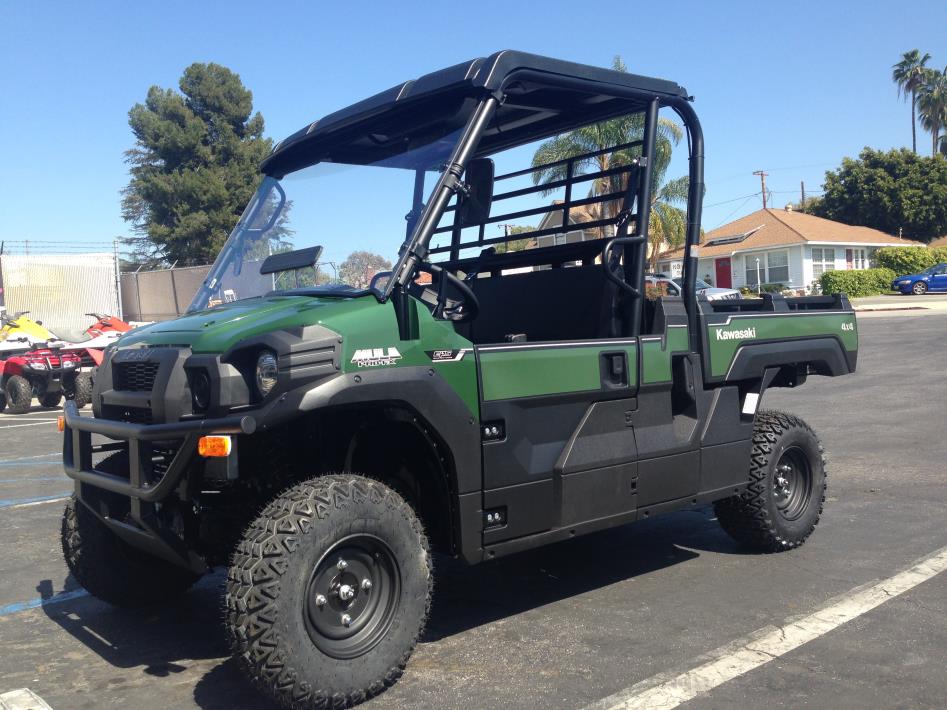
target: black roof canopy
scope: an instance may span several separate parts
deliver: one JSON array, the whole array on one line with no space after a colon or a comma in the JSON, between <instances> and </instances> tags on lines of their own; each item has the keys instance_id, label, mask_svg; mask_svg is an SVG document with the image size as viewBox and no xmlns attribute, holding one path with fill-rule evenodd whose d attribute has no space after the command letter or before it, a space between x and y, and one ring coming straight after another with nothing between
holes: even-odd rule
<instances>
[{"instance_id":1,"label":"black roof canopy","mask_svg":"<svg viewBox=\"0 0 947 710\"><path fill-rule=\"evenodd\" d=\"M261 167L264 172L278 177L316 162L370 163L393 158L412 147L447 135L465 125L478 101L489 94L505 96L481 139L477 154L482 156L611 117L641 110L656 96L663 105L680 104L687 100L687 92L674 82L507 50L430 73L403 83L321 118L280 142Z\"/></svg>"}]
</instances>

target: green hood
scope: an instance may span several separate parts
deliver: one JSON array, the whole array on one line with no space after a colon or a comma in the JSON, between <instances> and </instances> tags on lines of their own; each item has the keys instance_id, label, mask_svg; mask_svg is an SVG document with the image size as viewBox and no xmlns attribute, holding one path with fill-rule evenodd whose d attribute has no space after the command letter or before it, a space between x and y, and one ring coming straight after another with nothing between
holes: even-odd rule
<instances>
[{"instance_id":1,"label":"green hood","mask_svg":"<svg viewBox=\"0 0 947 710\"><path fill-rule=\"evenodd\" d=\"M122 337L118 342L119 348L137 344L189 346L194 353L224 353L242 340L272 331L315 324L333 320L356 311L381 306L373 296L350 299L320 298L308 296L271 296L242 300L189 314L174 320L161 322L139 328Z\"/></svg>"}]
</instances>

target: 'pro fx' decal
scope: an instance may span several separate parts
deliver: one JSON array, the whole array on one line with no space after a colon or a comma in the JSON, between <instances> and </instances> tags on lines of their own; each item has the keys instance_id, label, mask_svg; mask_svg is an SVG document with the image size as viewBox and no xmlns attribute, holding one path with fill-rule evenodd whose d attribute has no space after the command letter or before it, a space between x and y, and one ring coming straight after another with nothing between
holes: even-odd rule
<instances>
[{"instance_id":1,"label":"'pro fx' decal","mask_svg":"<svg viewBox=\"0 0 947 710\"><path fill-rule=\"evenodd\" d=\"M433 362L455 362L463 359L465 351L461 349L444 349L440 350L425 351Z\"/></svg>"}]
</instances>

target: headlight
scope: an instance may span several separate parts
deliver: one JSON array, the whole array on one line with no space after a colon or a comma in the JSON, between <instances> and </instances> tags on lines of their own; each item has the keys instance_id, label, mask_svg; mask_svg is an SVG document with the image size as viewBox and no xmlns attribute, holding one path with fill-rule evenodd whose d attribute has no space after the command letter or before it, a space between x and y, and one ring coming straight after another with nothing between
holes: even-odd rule
<instances>
[{"instance_id":1,"label":"headlight","mask_svg":"<svg viewBox=\"0 0 947 710\"><path fill-rule=\"evenodd\" d=\"M912 281L908 280L903 280L898 282L901 285L910 285Z\"/></svg>"},{"instance_id":2,"label":"headlight","mask_svg":"<svg viewBox=\"0 0 947 710\"><path fill-rule=\"evenodd\" d=\"M62 366L64 369L73 368L78 364L74 361L70 360L63 360L62 362Z\"/></svg>"},{"instance_id":3,"label":"headlight","mask_svg":"<svg viewBox=\"0 0 947 710\"><path fill-rule=\"evenodd\" d=\"M192 408L196 411L206 411L210 405L211 393L211 386L210 379L206 371L198 370L190 377L190 384L192 399Z\"/></svg>"},{"instance_id":4,"label":"headlight","mask_svg":"<svg viewBox=\"0 0 947 710\"><path fill-rule=\"evenodd\" d=\"M29 367L35 370L45 370L47 369L45 363L34 362L27 365Z\"/></svg>"},{"instance_id":5,"label":"headlight","mask_svg":"<svg viewBox=\"0 0 947 710\"><path fill-rule=\"evenodd\" d=\"M263 350L258 357L256 365L256 382L258 391L261 397L265 397L270 393L277 383L277 357L275 353L269 350Z\"/></svg>"}]
</instances>

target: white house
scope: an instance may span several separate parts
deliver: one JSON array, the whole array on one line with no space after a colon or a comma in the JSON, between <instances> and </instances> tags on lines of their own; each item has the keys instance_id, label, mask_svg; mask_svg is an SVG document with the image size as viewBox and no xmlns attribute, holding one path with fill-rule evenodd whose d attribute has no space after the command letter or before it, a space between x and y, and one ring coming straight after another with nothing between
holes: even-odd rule
<instances>
[{"instance_id":1,"label":"white house","mask_svg":"<svg viewBox=\"0 0 947 710\"><path fill-rule=\"evenodd\" d=\"M894 237L874 229L848 225L790 210L762 209L707 233L702 240L698 255L698 277L718 287L733 288L779 283L790 289L811 289L825 271L869 268L873 263L874 252L881 247L896 246L924 246L920 242ZM683 262L683 248L662 254L658 262L658 270L675 277L681 274Z\"/></svg>"}]
</instances>

